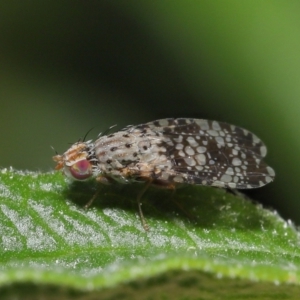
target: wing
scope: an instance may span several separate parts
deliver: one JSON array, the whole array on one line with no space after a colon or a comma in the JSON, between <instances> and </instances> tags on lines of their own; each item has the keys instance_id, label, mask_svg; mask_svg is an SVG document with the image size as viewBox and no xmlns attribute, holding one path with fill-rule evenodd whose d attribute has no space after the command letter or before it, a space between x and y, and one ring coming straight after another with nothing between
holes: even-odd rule
<instances>
[{"instance_id":1,"label":"wing","mask_svg":"<svg viewBox=\"0 0 300 300\"><path fill-rule=\"evenodd\" d=\"M225 123L201 119L193 119L181 118L179 119L163 119L148 123L139 125L134 127L142 132L151 131L155 137L160 139L160 149L164 150L161 154L165 155L171 162L171 167L167 168L162 168L162 172L158 174L157 179L172 182L181 182L193 184L208 185L227 188L248 189L261 187L274 180L275 174L274 170L263 161L267 153L266 147L258 137L249 131L239 127Z\"/></svg>"}]
</instances>

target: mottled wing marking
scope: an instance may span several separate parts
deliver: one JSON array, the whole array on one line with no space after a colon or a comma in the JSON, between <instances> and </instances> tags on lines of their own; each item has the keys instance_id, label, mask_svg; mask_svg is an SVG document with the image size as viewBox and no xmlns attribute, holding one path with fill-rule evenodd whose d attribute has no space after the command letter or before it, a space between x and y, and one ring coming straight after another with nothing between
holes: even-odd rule
<instances>
[{"instance_id":1,"label":"mottled wing marking","mask_svg":"<svg viewBox=\"0 0 300 300\"><path fill-rule=\"evenodd\" d=\"M159 147L160 151L157 155L166 155L166 165L161 164L156 167L162 171L156 173L156 179L172 183L185 183L207 185L229 188L246 189L260 187L270 182L274 179L275 174L274 170L265 163L262 158L266 156L267 151L266 147L260 139L252 133L242 128L225 123L214 121L199 119L163 119L148 123L126 128L128 132L140 132L144 134L146 140L159 139Z\"/></svg>"}]
</instances>

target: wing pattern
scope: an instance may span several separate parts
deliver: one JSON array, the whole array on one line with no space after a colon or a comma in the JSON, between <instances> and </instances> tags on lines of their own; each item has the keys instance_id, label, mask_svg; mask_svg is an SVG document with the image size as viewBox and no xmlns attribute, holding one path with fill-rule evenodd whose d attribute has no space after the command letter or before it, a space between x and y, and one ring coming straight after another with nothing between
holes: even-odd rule
<instances>
[{"instance_id":1,"label":"wing pattern","mask_svg":"<svg viewBox=\"0 0 300 300\"><path fill-rule=\"evenodd\" d=\"M163 119L132 127L135 130L145 133L148 137L152 135L154 139L159 139L159 143L160 155L165 155L168 161L168 167L161 167L161 172L157 172L157 180L162 180L177 183L185 183L215 186L229 188L246 189L257 188L265 185L274 180L275 174L274 170L263 161L267 153L266 147L263 143L257 136L245 129L225 123L201 119L195 119L182 118L178 119Z\"/></svg>"}]
</instances>

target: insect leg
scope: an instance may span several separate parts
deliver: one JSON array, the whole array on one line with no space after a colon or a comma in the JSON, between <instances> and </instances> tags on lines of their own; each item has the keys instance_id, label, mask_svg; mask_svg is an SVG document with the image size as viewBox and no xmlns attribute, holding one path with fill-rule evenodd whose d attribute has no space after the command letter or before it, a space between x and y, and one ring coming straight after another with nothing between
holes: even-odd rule
<instances>
[{"instance_id":1,"label":"insect leg","mask_svg":"<svg viewBox=\"0 0 300 300\"><path fill-rule=\"evenodd\" d=\"M90 207L99 194L100 190L100 188L98 188L98 189L91 199L85 204L84 208L87 209Z\"/></svg>"},{"instance_id":2,"label":"insect leg","mask_svg":"<svg viewBox=\"0 0 300 300\"><path fill-rule=\"evenodd\" d=\"M172 200L175 204L188 218L192 220L195 219L195 216L194 216L187 211L180 203L173 198L174 194L174 191L172 194Z\"/></svg>"},{"instance_id":3,"label":"insect leg","mask_svg":"<svg viewBox=\"0 0 300 300\"><path fill-rule=\"evenodd\" d=\"M100 187L98 187L98 189L91 199L88 201L84 207L86 209L90 207L99 194L100 190ZM111 181L108 177L102 176L100 176L96 178L97 182L99 182L103 184L109 185L111 182Z\"/></svg>"},{"instance_id":4,"label":"insect leg","mask_svg":"<svg viewBox=\"0 0 300 300\"><path fill-rule=\"evenodd\" d=\"M189 213L186 209L184 209L183 205L182 205L177 201L174 198L174 197L176 190L176 185L171 183L166 184L166 182L164 185L162 184L159 185L159 183L155 185L154 186L171 190L172 191L170 197L172 202L174 202L177 207L190 219L195 219L195 217Z\"/></svg>"},{"instance_id":5,"label":"insect leg","mask_svg":"<svg viewBox=\"0 0 300 300\"><path fill-rule=\"evenodd\" d=\"M152 181L151 180L146 183L146 184L140 192L137 197L138 208L141 221L143 227L145 231L149 231L149 227L150 228L146 221L146 219L144 217L141 206L143 204L140 202L141 198L146 191L149 187L151 185Z\"/></svg>"}]
</instances>

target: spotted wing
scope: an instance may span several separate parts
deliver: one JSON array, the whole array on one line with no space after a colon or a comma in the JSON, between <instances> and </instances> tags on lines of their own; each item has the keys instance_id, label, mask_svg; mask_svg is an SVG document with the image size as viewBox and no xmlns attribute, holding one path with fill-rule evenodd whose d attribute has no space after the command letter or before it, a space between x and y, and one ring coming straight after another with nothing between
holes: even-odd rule
<instances>
[{"instance_id":1,"label":"spotted wing","mask_svg":"<svg viewBox=\"0 0 300 300\"><path fill-rule=\"evenodd\" d=\"M163 170L158 176L158 180L162 179L171 182L180 182L194 184L208 185L228 188L247 189L261 187L274 180L275 174L274 170L265 163L263 159L266 155L267 151L266 147L260 139L252 133L242 128L225 123L201 119L193 119L181 118L179 119L163 119L148 123L136 126L140 131L150 129L161 140L160 145L165 151L160 154L168 156L166 158L172 161L171 168Z\"/></svg>"}]
</instances>

